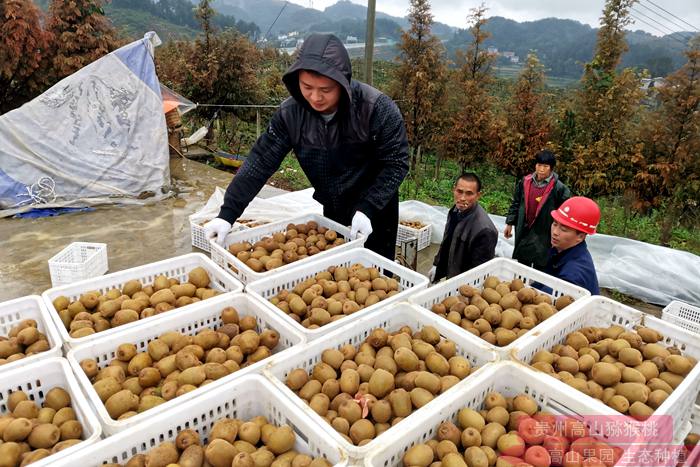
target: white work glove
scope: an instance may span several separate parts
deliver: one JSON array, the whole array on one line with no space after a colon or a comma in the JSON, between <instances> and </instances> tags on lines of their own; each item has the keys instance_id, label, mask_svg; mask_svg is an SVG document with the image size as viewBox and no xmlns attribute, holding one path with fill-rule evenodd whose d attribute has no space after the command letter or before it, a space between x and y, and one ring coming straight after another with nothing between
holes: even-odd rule
<instances>
[{"instance_id":1,"label":"white work glove","mask_svg":"<svg viewBox=\"0 0 700 467\"><path fill-rule=\"evenodd\" d=\"M436 267L437 266L433 265L428 273L428 276L430 283L433 283L435 279L436 271Z\"/></svg>"},{"instance_id":2,"label":"white work glove","mask_svg":"<svg viewBox=\"0 0 700 467\"><path fill-rule=\"evenodd\" d=\"M361 236L367 238L373 231L370 219L366 215L360 211L356 211L356 212L352 220L350 238L351 240L355 240Z\"/></svg>"},{"instance_id":3,"label":"white work glove","mask_svg":"<svg viewBox=\"0 0 700 467\"><path fill-rule=\"evenodd\" d=\"M217 217L203 225L205 236L207 240L211 240L215 238L218 244L223 247L225 239L231 228L232 224L223 219Z\"/></svg>"}]
</instances>

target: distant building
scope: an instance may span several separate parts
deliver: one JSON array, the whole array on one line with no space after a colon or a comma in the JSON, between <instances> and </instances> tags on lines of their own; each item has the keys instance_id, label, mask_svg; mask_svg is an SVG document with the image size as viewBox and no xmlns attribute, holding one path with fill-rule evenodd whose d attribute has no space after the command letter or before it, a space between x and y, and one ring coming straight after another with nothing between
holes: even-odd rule
<instances>
[{"instance_id":1,"label":"distant building","mask_svg":"<svg viewBox=\"0 0 700 467\"><path fill-rule=\"evenodd\" d=\"M666 86L666 79L662 77L656 77L654 78L645 78L641 79L641 89L645 91L649 91L655 88L660 88Z\"/></svg>"},{"instance_id":2,"label":"distant building","mask_svg":"<svg viewBox=\"0 0 700 467\"><path fill-rule=\"evenodd\" d=\"M510 56L510 61L515 64L519 63L519 56L515 55L511 57Z\"/></svg>"},{"instance_id":3,"label":"distant building","mask_svg":"<svg viewBox=\"0 0 700 467\"><path fill-rule=\"evenodd\" d=\"M346 38L346 43L349 44L353 44L358 43L358 38L355 36L348 35Z\"/></svg>"},{"instance_id":4,"label":"distant building","mask_svg":"<svg viewBox=\"0 0 700 467\"><path fill-rule=\"evenodd\" d=\"M499 51L498 52L498 48L493 46L489 46L487 49L487 53L493 55L497 55Z\"/></svg>"},{"instance_id":5,"label":"distant building","mask_svg":"<svg viewBox=\"0 0 700 467\"><path fill-rule=\"evenodd\" d=\"M515 56L515 53L511 51L504 51L499 54L506 58L511 59Z\"/></svg>"}]
</instances>

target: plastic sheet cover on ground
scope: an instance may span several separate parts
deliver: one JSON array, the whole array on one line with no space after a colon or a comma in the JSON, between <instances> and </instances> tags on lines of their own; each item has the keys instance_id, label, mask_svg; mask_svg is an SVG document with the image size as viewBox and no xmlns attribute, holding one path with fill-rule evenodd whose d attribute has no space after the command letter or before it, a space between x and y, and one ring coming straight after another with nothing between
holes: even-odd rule
<instances>
[{"instance_id":1,"label":"plastic sheet cover on ground","mask_svg":"<svg viewBox=\"0 0 700 467\"><path fill-rule=\"evenodd\" d=\"M148 33L145 37L101 58L61 81L40 96L21 107L0 116L0 218L36 208L80 206L108 203L140 203L165 197L170 182L168 145L162 97L153 61L153 48L161 42L155 33Z\"/></svg>"},{"instance_id":2,"label":"plastic sheet cover on ground","mask_svg":"<svg viewBox=\"0 0 700 467\"><path fill-rule=\"evenodd\" d=\"M693 304L700 304L700 289L697 285L697 279L700 275L700 257L694 254L624 238L600 234L587 237L587 242L595 263L600 286L613 289L651 303L664 305L676 299ZM321 206L312 199L313 188L265 199L255 198L241 217L257 218L267 215L270 221L278 220L307 211L322 213ZM441 243L448 209L411 200L400 203L400 220L418 220L432 225L432 243ZM505 239L502 234L505 226L505 217L489 215L500 232L496 252L496 256L510 258L513 250L513 238ZM223 190L218 201L213 201L209 208L215 217L223 198Z\"/></svg>"}]
</instances>

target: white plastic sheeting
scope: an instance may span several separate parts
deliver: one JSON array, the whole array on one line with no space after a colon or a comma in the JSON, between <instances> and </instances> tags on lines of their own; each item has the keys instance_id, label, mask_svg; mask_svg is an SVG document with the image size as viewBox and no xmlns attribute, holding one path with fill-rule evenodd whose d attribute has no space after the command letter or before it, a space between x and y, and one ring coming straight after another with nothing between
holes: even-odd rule
<instances>
[{"instance_id":1,"label":"white plastic sheeting","mask_svg":"<svg viewBox=\"0 0 700 467\"><path fill-rule=\"evenodd\" d=\"M19 108L0 116L0 217L36 208L49 208L114 203L144 202L138 198L158 199L163 197L170 183L167 135L162 99L153 61L153 48L160 43L156 33L149 33L145 37L101 58L61 81L40 96Z\"/></svg>"},{"instance_id":2,"label":"white plastic sheeting","mask_svg":"<svg viewBox=\"0 0 700 467\"><path fill-rule=\"evenodd\" d=\"M313 188L291 192L269 198L255 197L241 215L239 219L250 219L267 223L278 221L297 216L303 213L311 213L322 214L322 206L312 198ZM225 190L217 186L215 191L204 206L199 210L190 216L190 220L199 223L212 219L218 214L224 198Z\"/></svg>"}]
</instances>

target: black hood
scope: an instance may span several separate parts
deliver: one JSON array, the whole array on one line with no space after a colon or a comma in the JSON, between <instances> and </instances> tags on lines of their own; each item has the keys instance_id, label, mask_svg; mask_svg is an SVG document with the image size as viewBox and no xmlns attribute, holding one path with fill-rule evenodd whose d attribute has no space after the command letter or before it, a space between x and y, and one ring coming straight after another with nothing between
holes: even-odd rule
<instances>
[{"instance_id":1,"label":"black hood","mask_svg":"<svg viewBox=\"0 0 700 467\"><path fill-rule=\"evenodd\" d=\"M352 72L350 58L341 40L331 34L312 34L305 39L295 63L287 70L282 79L290 94L296 101L307 108L311 108L299 89L298 76L299 70L311 70L334 80L340 84L345 91L346 103L351 102L351 86Z\"/></svg>"}]
</instances>

